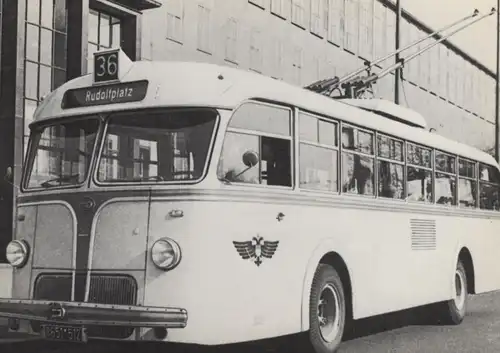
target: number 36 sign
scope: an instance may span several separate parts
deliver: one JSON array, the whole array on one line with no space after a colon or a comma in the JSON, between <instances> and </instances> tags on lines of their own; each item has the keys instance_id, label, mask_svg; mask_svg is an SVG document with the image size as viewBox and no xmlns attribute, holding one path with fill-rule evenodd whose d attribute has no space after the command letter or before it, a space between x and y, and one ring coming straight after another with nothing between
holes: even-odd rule
<instances>
[{"instance_id":1,"label":"number 36 sign","mask_svg":"<svg viewBox=\"0 0 500 353\"><path fill-rule=\"evenodd\" d=\"M94 84L107 83L119 81L121 77L120 73L128 71L129 67L132 63L130 59L125 54L121 49L114 49L110 50L102 51L94 53L94 71L93 76Z\"/></svg>"}]
</instances>

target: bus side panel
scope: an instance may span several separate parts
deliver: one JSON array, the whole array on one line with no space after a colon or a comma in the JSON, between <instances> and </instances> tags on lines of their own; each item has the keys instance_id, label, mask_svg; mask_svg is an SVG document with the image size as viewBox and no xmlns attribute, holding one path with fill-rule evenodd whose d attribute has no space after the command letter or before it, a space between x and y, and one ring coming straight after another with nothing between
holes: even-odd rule
<instances>
[{"instance_id":1,"label":"bus side panel","mask_svg":"<svg viewBox=\"0 0 500 353\"><path fill-rule=\"evenodd\" d=\"M476 218L468 221L466 217L464 222L459 226L462 228L467 228L466 233L463 234L464 244L470 251L473 263L475 280L475 290L477 294L496 290L500 290L500 268L499 264L500 234L500 220L494 219L489 220ZM464 227L465 224L470 226Z\"/></svg>"},{"instance_id":2,"label":"bus side panel","mask_svg":"<svg viewBox=\"0 0 500 353\"><path fill-rule=\"evenodd\" d=\"M295 225L298 231L308 235L308 241L319 241L330 237L329 245L324 248L325 253L332 251L338 253L343 259L349 271L352 288L354 318L360 318L399 310L443 299L449 295L449 288L444 281L448 277L450 269L438 265L443 256L451 257L452 251L444 238L441 247L429 250L413 250L410 221L414 216L390 208L364 209L355 205L343 208L315 207L301 209L298 218L302 218L302 222ZM308 328L308 298L313 275L319 259L310 262L304 282L302 307L303 327Z\"/></svg>"},{"instance_id":3,"label":"bus side panel","mask_svg":"<svg viewBox=\"0 0 500 353\"><path fill-rule=\"evenodd\" d=\"M177 241L182 250L182 260L175 269L165 272L157 269L148 257L146 273L145 305L161 305L186 308L189 316L187 327L180 330L169 330L168 341L207 344L222 344L260 339L300 332L302 282L301 271L305 266L312 243L300 241L286 222L294 217L288 206L234 201L217 201L213 202L198 200L191 202L159 201L152 199L148 251L157 239L167 236ZM266 241L277 242L266 250L273 253L271 257L245 258L245 242L257 243L256 238L263 246ZM183 210L183 218L169 218L169 211L174 209ZM282 223L275 220L280 211L286 215ZM232 242L241 242L237 246Z\"/></svg>"}]
</instances>

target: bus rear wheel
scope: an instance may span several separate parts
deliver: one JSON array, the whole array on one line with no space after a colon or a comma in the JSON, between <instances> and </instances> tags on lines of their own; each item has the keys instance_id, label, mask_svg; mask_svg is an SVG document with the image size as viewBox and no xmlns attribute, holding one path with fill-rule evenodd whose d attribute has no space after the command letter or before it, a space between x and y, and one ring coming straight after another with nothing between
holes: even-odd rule
<instances>
[{"instance_id":1,"label":"bus rear wheel","mask_svg":"<svg viewBox=\"0 0 500 353\"><path fill-rule=\"evenodd\" d=\"M346 309L344 289L341 279L338 273L332 266L325 264L320 264L317 269L314 276L310 296L310 319L309 342L316 353L332 353L336 352L341 342L345 326L346 316Z\"/></svg>"},{"instance_id":2,"label":"bus rear wheel","mask_svg":"<svg viewBox=\"0 0 500 353\"><path fill-rule=\"evenodd\" d=\"M458 325L462 322L465 317L466 313L468 297L468 286L466 273L465 268L461 260L459 260L454 274L454 298L449 300L442 304L443 316L445 323L454 325Z\"/></svg>"}]
</instances>

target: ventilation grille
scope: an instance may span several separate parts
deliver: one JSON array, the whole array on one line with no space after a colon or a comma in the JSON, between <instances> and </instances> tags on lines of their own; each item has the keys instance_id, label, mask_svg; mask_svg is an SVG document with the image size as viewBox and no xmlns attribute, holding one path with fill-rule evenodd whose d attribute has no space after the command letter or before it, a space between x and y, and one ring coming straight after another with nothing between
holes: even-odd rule
<instances>
[{"instance_id":1,"label":"ventilation grille","mask_svg":"<svg viewBox=\"0 0 500 353\"><path fill-rule=\"evenodd\" d=\"M436 250L436 220L418 219L410 219L411 235L411 242L412 250Z\"/></svg>"}]
</instances>

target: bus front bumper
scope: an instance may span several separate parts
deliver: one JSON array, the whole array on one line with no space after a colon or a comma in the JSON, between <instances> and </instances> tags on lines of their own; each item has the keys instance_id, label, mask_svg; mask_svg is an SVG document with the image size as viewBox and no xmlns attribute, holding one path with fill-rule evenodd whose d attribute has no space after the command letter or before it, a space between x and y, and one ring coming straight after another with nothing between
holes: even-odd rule
<instances>
[{"instance_id":1,"label":"bus front bumper","mask_svg":"<svg viewBox=\"0 0 500 353\"><path fill-rule=\"evenodd\" d=\"M187 324L188 315L186 309L174 308L120 305L101 304L78 302L62 302L35 300L0 299L0 318L9 318L9 322L23 320L35 321L41 324L58 325L72 325L85 326L89 325L110 326L118 326L136 328L184 328Z\"/></svg>"}]
</instances>

